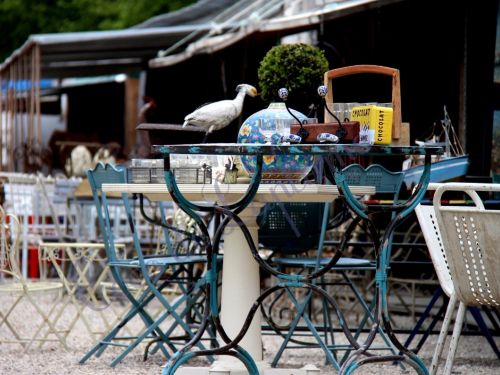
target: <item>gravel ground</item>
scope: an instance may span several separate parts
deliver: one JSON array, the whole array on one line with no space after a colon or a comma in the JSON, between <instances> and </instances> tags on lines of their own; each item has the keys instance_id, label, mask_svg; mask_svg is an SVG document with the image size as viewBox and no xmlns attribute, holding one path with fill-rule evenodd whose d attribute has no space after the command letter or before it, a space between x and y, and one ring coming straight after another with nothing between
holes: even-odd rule
<instances>
[{"instance_id":1,"label":"gravel ground","mask_svg":"<svg viewBox=\"0 0 500 375\"><path fill-rule=\"evenodd\" d=\"M96 336L89 335L85 321L93 328L104 328L104 317L110 321L116 314L109 308L97 311L88 308L84 309L84 319L79 319L67 336L68 350L64 350L59 342L47 342L39 349L36 343L26 351L18 343L0 343L0 374L5 375L14 374L18 375L45 374L55 375L70 374L74 375L93 374L107 375L112 374L128 375L137 374L161 374L161 368L166 362L161 354L152 355L144 362L142 357L143 347L139 347L114 369L109 367L109 363L120 350L119 348L109 348L101 358L92 358L83 365L78 364L78 360L88 349ZM491 375L500 374L500 363L483 337L475 336L463 336L460 341L453 371L454 374L464 374ZM325 358L322 351L315 349L286 350L277 367L299 368L306 364L313 364L320 368L322 374L332 374L336 372L331 367L324 364ZM9 321L19 334L26 337L33 334L40 321L34 308L29 303L20 303L9 317ZM390 365L363 366L356 374L379 375L405 374L399 367ZM265 359L270 361L281 342L276 336L263 336ZM75 310L71 304L64 310L56 326L62 329L70 326L75 315ZM437 336L431 336L420 353L425 363L429 364ZM3 324L0 328L0 339L6 339L9 334L7 326ZM0 310L4 316L8 303L3 295L0 300ZM38 306L51 307L51 301L36 299ZM198 359L188 365L203 365L208 362ZM140 327L141 322L135 321L130 326ZM123 307L113 306L118 312ZM498 345L500 341L497 337Z\"/></svg>"}]
</instances>

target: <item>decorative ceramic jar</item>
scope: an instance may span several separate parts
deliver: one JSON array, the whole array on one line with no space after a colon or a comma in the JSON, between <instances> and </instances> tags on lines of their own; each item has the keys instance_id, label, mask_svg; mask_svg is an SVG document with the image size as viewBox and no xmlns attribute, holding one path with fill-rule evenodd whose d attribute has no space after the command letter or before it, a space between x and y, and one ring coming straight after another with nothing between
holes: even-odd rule
<instances>
[{"instance_id":1,"label":"decorative ceramic jar","mask_svg":"<svg viewBox=\"0 0 500 375\"><path fill-rule=\"evenodd\" d=\"M266 142L279 143L282 135L286 135L293 118L287 110L284 103L271 103L268 108L264 109L253 114L244 121L239 131L237 139L237 143L260 143L265 144ZM306 155L264 155L263 162L262 178L263 182L291 182L296 183L303 179L313 167L314 160L314 156ZM255 172L256 162L256 157L243 155L241 158L242 163L246 171L251 175ZM292 109L293 114L301 121L308 119L305 115ZM274 134L269 134L265 129L274 129ZM287 124L284 128L277 124Z\"/></svg>"}]
</instances>

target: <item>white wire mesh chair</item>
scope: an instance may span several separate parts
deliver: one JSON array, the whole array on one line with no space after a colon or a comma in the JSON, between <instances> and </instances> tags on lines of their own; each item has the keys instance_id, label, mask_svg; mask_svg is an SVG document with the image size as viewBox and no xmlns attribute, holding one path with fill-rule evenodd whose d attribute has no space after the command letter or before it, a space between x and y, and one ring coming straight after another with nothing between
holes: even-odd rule
<instances>
[{"instance_id":1,"label":"white wire mesh chair","mask_svg":"<svg viewBox=\"0 0 500 375\"><path fill-rule=\"evenodd\" d=\"M77 177L73 177L69 178L63 175L51 176L43 176L40 172L37 176L37 183L40 197L40 201L44 208L44 213L52 218L50 223L53 227L52 231L55 235L55 240L61 241L66 240L73 240L77 238L74 234L75 226L75 218L71 215L68 203L70 198L73 197L76 189L80 184L82 179Z\"/></svg>"},{"instance_id":2,"label":"white wire mesh chair","mask_svg":"<svg viewBox=\"0 0 500 375\"><path fill-rule=\"evenodd\" d=\"M43 242L39 244L40 263L41 275L47 275L55 272L58 281L61 281L64 287L64 295L57 307L53 320L53 324L64 324L64 339L68 338L78 324L82 324L93 343L97 339L114 326L130 307L124 300L125 297L116 296L117 288L110 272L103 243L63 242ZM124 259L126 250L124 244L115 244L117 250ZM84 332L78 330L79 342L84 338Z\"/></svg>"},{"instance_id":3,"label":"white wire mesh chair","mask_svg":"<svg viewBox=\"0 0 500 375\"><path fill-rule=\"evenodd\" d=\"M16 215L6 214L4 209L0 206L0 294L2 298L0 309L0 343L18 343L27 351L33 342L59 341L66 350L67 348L65 337L57 330L53 321L53 315L64 285L60 282L41 280L29 280L23 277L19 265L19 248L23 231L22 226ZM24 321L19 321L18 316L29 314L29 319L35 322L35 328L29 332L22 331ZM46 294L49 299L45 300L40 299L42 294Z\"/></svg>"},{"instance_id":4,"label":"white wire mesh chair","mask_svg":"<svg viewBox=\"0 0 500 375\"><path fill-rule=\"evenodd\" d=\"M467 306L490 306L497 309L500 305L500 261L498 256L500 252L500 233L498 226L500 222L500 211L486 209L477 191L500 191L500 184L447 183L445 184L431 184L428 189L437 189L434 195L433 206L418 205L415 210L420 224L442 289L450 299L430 367L431 375L436 374L457 301L459 305L444 371L446 375L451 374L452 366L464 320ZM472 198L474 206L441 206L442 195L448 191L465 193Z\"/></svg>"},{"instance_id":5,"label":"white wire mesh chair","mask_svg":"<svg viewBox=\"0 0 500 375\"><path fill-rule=\"evenodd\" d=\"M21 238L21 254L22 258L21 269L23 277L31 276L36 277L39 271L33 269L29 269L28 260L30 250L37 251L36 246L41 240L52 241L60 241L68 236L68 229L75 227L68 210L67 200L79 184L81 179L73 178L67 178L63 176L48 176L9 172L0 172L0 177L3 181L5 198L4 207L6 212L15 215L21 221L23 232Z\"/></svg>"}]
</instances>

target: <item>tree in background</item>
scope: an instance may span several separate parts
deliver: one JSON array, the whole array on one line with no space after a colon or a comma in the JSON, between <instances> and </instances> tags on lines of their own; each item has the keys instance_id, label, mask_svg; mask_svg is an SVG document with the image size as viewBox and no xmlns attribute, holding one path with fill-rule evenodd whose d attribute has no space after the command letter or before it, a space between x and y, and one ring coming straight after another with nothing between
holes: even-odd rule
<instances>
[{"instance_id":1,"label":"tree in background","mask_svg":"<svg viewBox=\"0 0 500 375\"><path fill-rule=\"evenodd\" d=\"M173 11L195 2L197 0L43 0L0 0L0 7L0 62L9 56L15 49L20 47L31 34L67 32L106 30L121 29L133 26L153 16Z\"/></svg>"}]
</instances>

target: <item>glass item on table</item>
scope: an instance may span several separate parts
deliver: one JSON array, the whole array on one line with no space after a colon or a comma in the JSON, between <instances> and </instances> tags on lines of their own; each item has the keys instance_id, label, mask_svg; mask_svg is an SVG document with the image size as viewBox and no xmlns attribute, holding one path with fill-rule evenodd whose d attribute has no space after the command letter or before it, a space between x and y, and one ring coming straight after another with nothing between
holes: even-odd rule
<instances>
[{"instance_id":1,"label":"glass item on table","mask_svg":"<svg viewBox=\"0 0 500 375\"><path fill-rule=\"evenodd\" d=\"M328 107L332 112L341 122L345 122L350 121L351 117L352 109L353 108L360 105L360 103L356 102L336 102L334 103L328 103Z\"/></svg>"},{"instance_id":2,"label":"glass item on table","mask_svg":"<svg viewBox=\"0 0 500 375\"><path fill-rule=\"evenodd\" d=\"M212 156L209 158L205 155L172 155L171 160L171 168L177 183L182 184L212 184L212 167L207 163L217 159ZM127 168L127 178L130 183L165 183L164 172L164 163L163 159L132 159L129 168Z\"/></svg>"},{"instance_id":3,"label":"glass item on table","mask_svg":"<svg viewBox=\"0 0 500 375\"><path fill-rule=\"evenodd\" d=\"M129 168L127 168L128 175L127 178L130 183L163 183L165 182L164 178L163 167L164 164L163 159L131 159Z\"/></svg>"},{"instance_id":4,"label":"glass item on table","mask_svg":"<svg viewBox=\"0 0 500 375\"><path fill-rule=\"evenodd\" d=\"M272 119L258 119L257 122L260 133L264 135L264 139L265 143L271 143L271 139L274 133L278 133L277 125L277 121L273 121Z\"/></svg>"},{"instance_id":5,"label":"glass item on table","mask_svg":"<svg viewBox=\"0 0 500 375\"><path fill-rule=\"evenodd\" d=\"M347 103L343 103L345 104L345 114L344 118L341 119L344 121L351 121L352 119L352 109L355 107L359 106L361 104L358 102L351 102Z\"/></svg>"},{"instance_id":6,"label":"glass item on table","mask_svg":"<svg viewBox=\"0 0 500 375\"><path fill-rule=\"evenodd\" d=\"M386 102L382 103L377 103L376 105L380 107L391 108L393 108L393 103L391 102Z\"/></svg>"},{"instance_id":7,"label":"glass item on table","mask_svg":"<svg viewBox=\"0 0 500 375\"><path fill-rule=\"evenodd\" d=\"M276 125L276 132L282 136L288 136L290 133L290 128L292 123L296 122L296 120L292 118L278 118L273 121Z\"/></svg>"},{"instance_id":8,"label":"glass item on table","mask_svg":"<svg viewBox=\"0 0 500 375\"><path fill-rule=\"evenodd\" d=\"M331 103L332 108L332 112L339 120L343 122L347 117L348 119L348 115L346 112L346 103Z\"/></svg>"}]
</instances>

